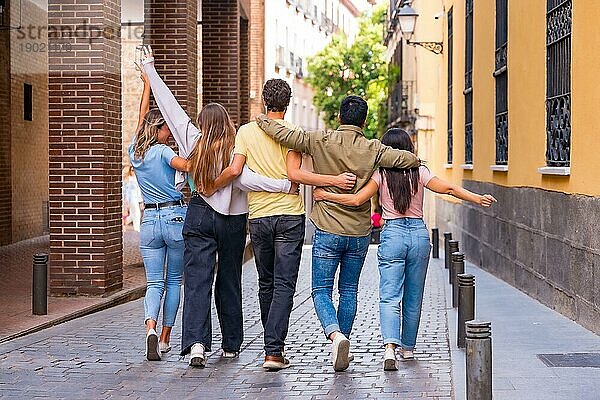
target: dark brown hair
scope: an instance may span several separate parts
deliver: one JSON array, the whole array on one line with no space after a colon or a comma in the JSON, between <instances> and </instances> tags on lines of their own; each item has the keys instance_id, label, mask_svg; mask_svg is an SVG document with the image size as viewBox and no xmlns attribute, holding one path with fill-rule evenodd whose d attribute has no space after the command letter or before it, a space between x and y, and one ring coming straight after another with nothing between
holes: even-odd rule
<instances>
[{"instance_id":1,"label":"dark brown hair","mask_svg":"<svg viewBox=\"0 0 600 400\"><path fill-rule=\"evenodd\" d=\"M409 169L387 168L381 168L382 175L384 176L396 211L402 214L406 213L410 205L412 199L418 190L419 180L419 167ZM396 149L409 151L413 153L415 152L414 144L406 131L399 128L391 128L382 137L381 142L386 145Z\"/></svg>"}]
</instances>

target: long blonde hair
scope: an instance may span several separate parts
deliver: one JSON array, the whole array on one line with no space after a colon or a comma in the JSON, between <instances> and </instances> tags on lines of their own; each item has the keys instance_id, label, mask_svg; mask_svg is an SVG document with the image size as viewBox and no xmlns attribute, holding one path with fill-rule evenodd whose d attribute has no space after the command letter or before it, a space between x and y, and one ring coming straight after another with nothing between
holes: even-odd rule
<instances>
[{"instance_id":1,"label":"long blonde hair","mask_svg":"<svg viewBox=\"0 0 600 400\"><path fill-rule=\"evenodd\" d=\"M158 133L161 128L165 124L165 120L159 109L152 109L147 112L143 119L143 123L136 132L136 139L134 147L134 155L135 159L143 159L147 151L150 147L158 142Z\"/></svg>"},{"instance_id":2,"label":"long blonde hair","mask_svg":"<svg viewBox=\"0 0 600 400\"><path fill-rule=\"evenodd\" d=\"M215 103L209 103L201 111L197 119L198 127L202 133L200 138L197 142L189 158L191 168L190 172L192 176L195 187L199 190L209 190L213 188L214 182L218 176L230 163L235 140L236 129L227 111L221 104Z\"/></svg>"}]
</instances>

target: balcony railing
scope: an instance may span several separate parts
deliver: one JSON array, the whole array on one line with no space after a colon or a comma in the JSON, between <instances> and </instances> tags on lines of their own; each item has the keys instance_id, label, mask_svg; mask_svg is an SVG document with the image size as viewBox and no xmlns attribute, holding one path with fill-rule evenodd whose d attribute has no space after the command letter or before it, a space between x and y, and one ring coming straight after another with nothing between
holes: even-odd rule
<instances>
[{"instance_id":1,"label":"balcony railing","mask_svg":"<svg viewBox=\"0 0 600 400\"><path fill-rule=\"evenodd\" d=\"M390 95L388 101L388 121L389 125L406 124L414 124L417 117L414 100L414 81L400 81L390 89Z\"/></svg>"}]
</instances>

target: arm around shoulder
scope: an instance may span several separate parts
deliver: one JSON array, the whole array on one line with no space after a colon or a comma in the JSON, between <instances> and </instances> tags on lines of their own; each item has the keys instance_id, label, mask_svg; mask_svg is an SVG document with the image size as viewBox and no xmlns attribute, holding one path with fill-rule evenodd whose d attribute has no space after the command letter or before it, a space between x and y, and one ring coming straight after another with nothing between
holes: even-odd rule
<instances>
[{"instance_id":1,"label":"arm around shoulder","mask_svg":"<svg viewBox=\"0 0 600 400\"><path fill-rule=\"evenodd\" d=\"M404 150L400 150L396 149L383 145L382 143L379 152L379 160L378 164L382 167L387 168L401 168L403 169L419 167L421 163L418 157L414 153Z\"/></svg>"},{"instance_id":2,"label":"arm around shoulder","mask_svg":"<svg viewBox=\"0 0 600 400\"><path fill-rule=\"evenodd\" d=\"M312 145L311 145L312 135L299 128L291 129L286 126L266 117L265 115L259 115L256 120L259 127L268 135L285 146L297 151L304 153L311 154Z\"/></svg>"}]
</instances>

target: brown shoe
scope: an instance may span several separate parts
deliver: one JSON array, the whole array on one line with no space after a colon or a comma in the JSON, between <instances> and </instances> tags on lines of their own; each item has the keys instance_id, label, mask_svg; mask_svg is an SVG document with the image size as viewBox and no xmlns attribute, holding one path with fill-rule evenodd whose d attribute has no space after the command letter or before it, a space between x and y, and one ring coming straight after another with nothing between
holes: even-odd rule
<instances>
[{"instance_id":1,"label":"brown shoe","mask_svg":"<svg viewBox=\"0 0 600 400\"><path fill-rule=\"evenodd\" d=\"M263 364L263 368L270 370L279 370L291 367L291 364L289 360L282 356L267 355Z\"/></svg>"}]
</instances>

